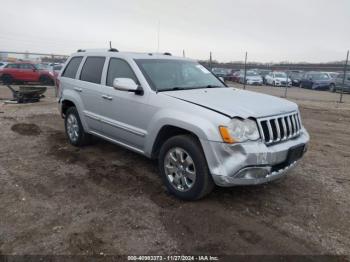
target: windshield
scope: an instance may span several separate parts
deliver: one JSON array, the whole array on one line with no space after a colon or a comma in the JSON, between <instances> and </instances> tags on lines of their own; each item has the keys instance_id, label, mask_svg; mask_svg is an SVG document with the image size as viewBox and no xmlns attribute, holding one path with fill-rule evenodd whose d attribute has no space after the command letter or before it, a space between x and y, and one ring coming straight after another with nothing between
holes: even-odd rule
<instances>
[{"instance_id":1,"label":"windshield","mask_svg":"<svg viewBox=\"0 0 350 262\"><path fill-rule=\"evenodd\" d=\"M224 84L217 79L211 72L201 65L196 62L182 60L162 59L136 59L135 61L145 76L152 89L159 91L182 89L188 89L212 87L224 87Z\"/></svg>"},{"instance_id":2,"label":"windshield","mask_svg":"<svg viewBox=\"0 0 350 262\"><path fill-rule=\"evenodd\" d=\"M277 73L275 73L275 77L278 78L286 78L287 76L285 73L281 72Z\"/></svg>"},{"instance_id":3,"label":"windshield","mask_svg":"<svg viewBox=\"0 0 350 262\"><path fill-rule=\"evenodd\" d=\"M329 80L329 76L327 74L323 73L318 73L314 74L310 74L311 78L314 80Z\"/></svg>"},{"instance_id":4,"label":"windshield","mask_svg":"<svg viewBox=\"0 0 350 262\"><path fill-rule=\"evenodd\" d=\"M48 65L44 64L37 64L35 65L37 69L42 70L49 70L52 68Z\"/></svg>"},{"instance_id":5,"label":"windshield","mask_svg":"<svg viewBox=\"0 0 350 262\"><path fill-rule=\"evenodd\" d=\"M259 76L259 74L257 72L253 71L247 71L246 75L249 76Z\"/></svg>"}]
</instances>

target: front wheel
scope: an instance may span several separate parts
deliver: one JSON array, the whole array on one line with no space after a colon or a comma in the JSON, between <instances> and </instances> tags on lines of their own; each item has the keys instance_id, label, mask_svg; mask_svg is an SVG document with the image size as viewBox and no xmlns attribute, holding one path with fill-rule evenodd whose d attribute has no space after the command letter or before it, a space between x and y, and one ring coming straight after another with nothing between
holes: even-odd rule
<instances>
[{"instance_id":1,"label":"front wheel","mask_svg":"<svg viewBox=\"0 0 350 262\"><path fill-rule=\"evenodd\" d=\"M159 155L159 169L164 182L169 192L184 200L196 200L201 198L210 193L213 189L215 185L210 174L204 154L204 153L197 139L189 135L180 135L171 138L162 145Z\"/></svg>"},{"instance_id":2,"label":"front wheel","mask_svg":"<svg viewBox=\"0 0 350 262\"><path fill-rule=\"evenodd\" d=\"M89 143L91 139L91 135L85 133L84 129L81 122L77 109L74 107L70 107L67 111L65 115L65 128L66 134L70 143L75 146L83 146Z\"/></svg>"},{"instance_id":3,"label":"front wheel","mask_svg":"<svg viewBox=\"0 0 350 262\"><path fill-rule=\"evenodd\" d=\"M334 84L330 84L329 90L334 93L335 91L336 93L335 85Z\"/></svg>"}]
</instances>

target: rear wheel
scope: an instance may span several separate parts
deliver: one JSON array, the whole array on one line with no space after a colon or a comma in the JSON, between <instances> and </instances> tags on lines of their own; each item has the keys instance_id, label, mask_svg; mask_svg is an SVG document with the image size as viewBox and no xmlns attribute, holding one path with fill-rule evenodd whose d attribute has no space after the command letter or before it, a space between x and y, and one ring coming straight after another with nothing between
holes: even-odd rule
<instances>
[{"instance_id":1,"label":"rear wheel","mask_svg":"<svg viewBox=\"0 0 350 262\"><path fill-rule=\"evenodd\" d=\"M11 75L3 75L2 78L3 83L7 85L9 85L13 83L13 79Z\"/></svg>"},{"instance_id":2,"label":"rear wheel","mask_svg":"<svg viewBox=\"0 0 350 262\"><path fill-rule=\"evenodd\" d=\"M70 107L67 111L65 115L65 128L66 134L70 143L75 146L83 146L89 144L91 140L91 135L85 132L80 119L77 109L74 107Z\"/></svg>"},{"instance_id":3,"label":"rear wheel","mask_svg":"<svg viewBox=\"0 0 350 262\"><path fill-rule=\"evenodd\" d=\"M171 138L162 145L159 156L159 169L165 184L169 192L182 199L187 200L196 200L201 198L210 193L213 189L215 185L210 174L202 148L197 139L189 135L180 135Z\"/></svg>"}]
</instances>

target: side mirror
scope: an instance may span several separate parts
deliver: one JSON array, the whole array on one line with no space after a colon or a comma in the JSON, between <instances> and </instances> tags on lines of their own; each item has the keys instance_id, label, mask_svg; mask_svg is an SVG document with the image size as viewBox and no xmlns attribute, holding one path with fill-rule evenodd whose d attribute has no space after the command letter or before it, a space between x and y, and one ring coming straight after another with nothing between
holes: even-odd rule
<instances>
[{"instance_id":1,"label":"side mirror","mask_svg":"<svg viewBox=\"0 0 350 262\"><path fill-rule=\"evenodd\" d=\"M139 94L143 93L142 91L133 79L127 78L115 78L113 81L113 87L117 90L123 91L132 92Z\"/></svg>"}]
</instances>

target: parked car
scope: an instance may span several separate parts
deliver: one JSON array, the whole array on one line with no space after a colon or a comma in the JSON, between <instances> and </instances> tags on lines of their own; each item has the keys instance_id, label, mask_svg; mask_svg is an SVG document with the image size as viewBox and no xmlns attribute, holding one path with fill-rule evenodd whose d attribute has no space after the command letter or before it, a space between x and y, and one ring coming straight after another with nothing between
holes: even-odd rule
<instances>
[{"instance_id":1,"label":"parked car","mask_svg":"<svg viewBox=\"0 0 350 262\"><path fill-rule=\"evenodd\" d=\"M255 71L247 71L246 74L245 78L246 80L246 84L251 85L261 85L263 84L263 80L261 76ZM244 73L243 71L240 75L240 79L239 81L240 83L244 83Z\"/></svg>"},{"instance_id":2,"label":"parked car","mask_svg":"<svg viewBox=\"0 0 350 262\"><path fill-rule=\"evenodd\" d=\"M335 85L330 88L330 91L334 92L343 90L345 92L350 92L350 73L347 73L345 79L346 80L343 79L344 77L344 73L340 74L338 74L335 80ZM344 80L344 86L343 85L343 80Z\"/></svg>"},{"instance_id":3,"label":"parked car","mask_svg":"<svg viewBox=\"0 0 350 262\"><path fill-rule=\"evenodd\" d=\"M235 82L239 82L241 75L245 73L241 71L237 71L235 72L234 72L231 78L231 81Z\"/></svg>"},{"instance_id":4,"label":"parked car","mask_svg":"<svg viewBox=\"0 0 350 262\"><path fill-rule=\"evenodd\" d=\"M63 67L63 65L61 64L56 64L58 65L53 65L52 68L54 78L57 79L58 76Z\"/></svg>"},{"instance_id":5,"label":"parked car","mask_svg":"<svg viewBox=\"0 0 350 262\"><path fill-rule=\"evenodd\" d=\"M0 68L6 67L5 66L9 63L5 62L0 62Z\"/></svg>"},{"instance_id":6,"label":"parked car","mask_svg":"<svg viewBox=\"0 0 350 262\"><path fill-rule=\"evenodd\" d=\"M303 76L304 72L302 71L289 71L288 74L292 82L292 86L300 86L300 81Z\"/></svg>"},{"instance_id":7,"label":"parked car","mask_svg":"<svg viewBox=\"0 0 350 262\"><path fill-rule=\"evenodd\" d=\"M230 73L230 69L222 68L212 68L212 72L218 77L221 77L225 80Z\"/></svg>"},{"instance_id":8,"label":"parked car","mask_svg":"<svg viewBox=\"0 0 350 262\"><path fill-rule=\"evenodd\" d=\"M34 64L26 62L21 62L19 63L10 63L0 70L0 77L2 81L6 84L11 84L14 82L39 82L46 85L53 85L53 75L49 71L43 70L39 70Z\"/></svg>"},{"instance_id":9,"label":"parked car","mask_svg":"<svg viewBox=\"0 0 350 262\"><path fill-rule=\"evenodd\" d=\"M300 160L307 148L309 136L302 124L297 104L277 97L228 87L203 66L193 60L168 55L154 54L126 53L114 51L80 51L71 56L59 77L59 108L65 123L65 128L68 140L73 146L81 146L88 143L92 134L158 161L159 171L168 190L177 197L188 200L198 199L211 192L214 186L253 185L264 183L280 178Z\"/></svg>"},{"instance_id":10,"label":"parked car","mask_svg":"<svg viewBox=\"0 0 350 262\"><path fill-rule=\"evenodd\" d=\"M327 73L321 72L312 72L312 71L304 74L300 82L300 86L301 88L305 88L317 90L329 90L334 88L335 84L335 80L330 77Z\"/></svg>"},{"instance_id":11,"label":"parked car","mask_svg":"<svg viewBox=\"0 0 350 262\"><path fill-rule=\"evenodd\" d=\"M339 74L340 73L334 72L323 72L326 73L330 78L335 79L336 79Z\"/></svg>"},{"instance_id":12,"label":"parked car","mask_svg":"<svg viewBox=\"0 0 350 262\"><path fill-rule=\"evenodd\" d=\"M263 80L263 84L266 84L266 75L272 72L271 70L259 69L258 72L260 76L261 76Z\"/></svg>"},{"instance_id":13,"label":"parked car","mask_svg":"<svg viewBox=\"0 0 350 262\"><path fill-rule=\"evenodd\" d=\"M292 86L292 82L290 78L288 78L286 73L284 72L275 71L273 72L268 73L265 78L266 80L266 84L276 86L284 86L289 85L287 86Z\"/></svg>"}]
</instances>

